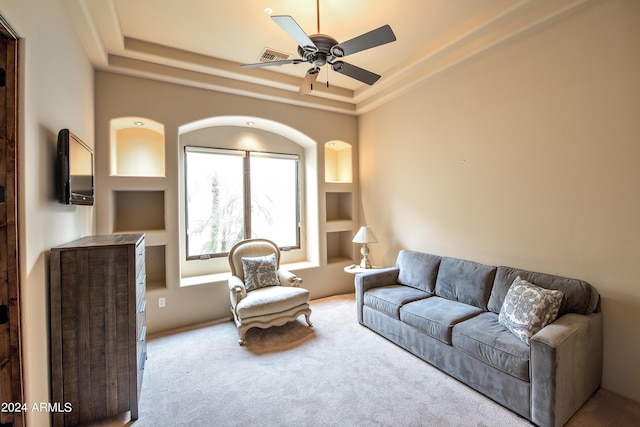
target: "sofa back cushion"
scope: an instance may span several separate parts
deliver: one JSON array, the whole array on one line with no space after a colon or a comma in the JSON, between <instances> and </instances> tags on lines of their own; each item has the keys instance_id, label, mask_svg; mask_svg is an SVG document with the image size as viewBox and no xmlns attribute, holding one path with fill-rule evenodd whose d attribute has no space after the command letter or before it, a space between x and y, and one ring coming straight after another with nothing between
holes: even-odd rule
<instances>
[{"instance_id":1,"label":"sofa back cushion","mask_svg":"<svg viewBox=\"0 0 640 427\"><path fill-rule=\"evenodd\" d=\"M487 311L487 305L495 275L496 267L486 265L471 261L458 259L454 258L442 257L436 282L435 291L436 295L456 301L476 306Z\"/></svg>"},{"instance_id":2,"label":"sofa back cushion","mask_svg":"<svg viewBox=\"0 0 640 427\"><path fill-rule=\"evenodd\" d=\"M398 255L396 265L399 268L398 283L425 291L431 294L434 294L435 285L441 258L439 256L408 250L401 250Z\"/></svg>"},{"instance_id":3,"label":"sofa back cushion","mask_svg":"<svg viewBox=\"0 0 640 427\"><path fill-rule=\"evenodd\" d=\"M488 307L491 312L499 313L509 289L514 281L518 276L527 281L544 288L559 290L563 292L564 296L558 315L559 317L567 313L575 313L587 315L592 313L598 310L599 300L599 293L593 286L582 280L566 278L543 273L539 273L508 267L501 266L497 268L495 280L489 301Z\"/></svg>"}]
</instances>

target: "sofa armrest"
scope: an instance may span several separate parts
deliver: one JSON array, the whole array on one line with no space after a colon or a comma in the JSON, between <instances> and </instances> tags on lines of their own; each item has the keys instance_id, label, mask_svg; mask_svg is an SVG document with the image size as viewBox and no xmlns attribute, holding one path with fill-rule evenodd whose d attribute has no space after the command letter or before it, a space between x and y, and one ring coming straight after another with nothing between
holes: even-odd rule
<instances>
[{"instance_id":1,"label":"sofa armrest","mask_svg":"<svg viewBox=\"0 0 640 427\"><path fill-rule=\"evenodd\" d=\"M239 277L235 276L231 276L228 280L228 285L230 293L231 309L235 312L236 305L247 295L246 289L243 282Z\"/></svg>"},{"instance_id":2,"label":"sofa armrest","mask_svg":"<svg viewBox=\"0 0 640 427\"><path fill-rule=\"evenodd\" d=\"M544 328L532 337L530 345L531 411L531 421L540 426L561 426L565 424L601 384L603 343L602 313L587 315L568 313Z\"/></svg>"},{"instance_id":3,"label":"sofa armrest","mask_svg":"<svg viewBox=\"0 0 640 427\"><path fill-rule=\"evenodd\" d=\"M288 286L299 287L302 283L302 279L298 277L293 273L289 271L283 269L279 269L277 273L279 281L282 286Z\"/></svg>"},{"instance_id":4,"label":"sofa armrest","mask_svg":"<svg viewBox=\"0 0 640 427\"><path fill-rule=\"evenodd\" d=\"M367 290L378 287L393 285L397 284L397 280L399 275L399 267L388 267L390 268L377 269L357 274L355 278L355 287L356 299L357 317L359 322L362 323L362 316L364 300L364 294Z\"/></svg>"}]
</instances>

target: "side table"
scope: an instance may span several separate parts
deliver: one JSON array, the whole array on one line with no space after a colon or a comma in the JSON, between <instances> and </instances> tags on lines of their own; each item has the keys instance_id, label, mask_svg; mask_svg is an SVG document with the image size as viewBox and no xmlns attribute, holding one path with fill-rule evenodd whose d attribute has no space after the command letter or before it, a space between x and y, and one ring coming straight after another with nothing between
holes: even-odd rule
<instances>
[{"instance_id":1,"label":"side table","mask_svg":"<svg viewBox=\"0 0 640 427\"><path fill-rule=\"evenodd\" d=\"M344 270L347 274L348 273L356 275L360 273L376 270L381 269L381 267L375 266L373 266L370 268L365 269L360 267L360 265L356 264L352 264L352 265L345 267Z\"/></svg>"},{"instance_id":2,"label":"side table","mask_svg":"<svg viewBox=\"0 0 640 427\"><path fill-rule=\"evenodd\" d=\"M360 267L361 266L357 264L353 264L344 268L344 272L352 274L354 275L354 283L353 283L355 291L355 287L356 277L359 274L370 271L377 270L381 269L383 267L373 266L370 268L365 269Z\"/></svg>"}]
</instances>

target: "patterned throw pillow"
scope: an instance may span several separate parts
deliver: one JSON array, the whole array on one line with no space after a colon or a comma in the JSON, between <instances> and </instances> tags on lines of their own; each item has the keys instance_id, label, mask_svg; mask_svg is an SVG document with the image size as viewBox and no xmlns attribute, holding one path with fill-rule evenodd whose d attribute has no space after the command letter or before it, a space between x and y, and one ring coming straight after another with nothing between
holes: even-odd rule
<instances>
[{"instance_id":1,"label":"patterned throw pillow","mask_svg":"<svg viewBox=\"0 0 640 427\"><path fill-rule=\"evenodd\" d=\"M560 291L543 288L522 279L518 276L514 281L508 291L499 314L499 322L524 342L529 344L531 337L556 319L564 294Z\"/></svg>"},{"instance_id":2,"label":"patterned throw pillow","mask_svg":"<svg viewBox=\"0 0 640 427\"><path fill-rule=\"evenodd\" d=\"M247 291L251 291L257 289L269 286L276 286L281 285L277 276L276 261L275 254L258 257L243 257L242 260L245 283L245 287Z\"/></svg>"}]
</instances>

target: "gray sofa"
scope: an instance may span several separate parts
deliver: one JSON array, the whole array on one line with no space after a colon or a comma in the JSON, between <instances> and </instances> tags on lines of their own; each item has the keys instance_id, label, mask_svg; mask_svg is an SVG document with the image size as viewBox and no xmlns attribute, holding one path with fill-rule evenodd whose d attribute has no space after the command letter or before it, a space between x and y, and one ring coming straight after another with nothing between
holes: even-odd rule
<instances>
[{"instance_id":1,"label":"gray sofa","mask_svg":"<svg viewBox=\"0 0 640 427\"><path fill-rule=\"evenodd\" d=\"M602 316L598 291L587 282L507 267L495 267L470 261L403 250L398 255L396 266L363 273L356 276L356 301L358 322L536 424L543 427L564 425L600 385L602 373ZM563 294L556 320L533 335L527 344L499 322L499 314L510 287L518 277L543 288L560 290Z\"/></svg>"}]
</instances>

